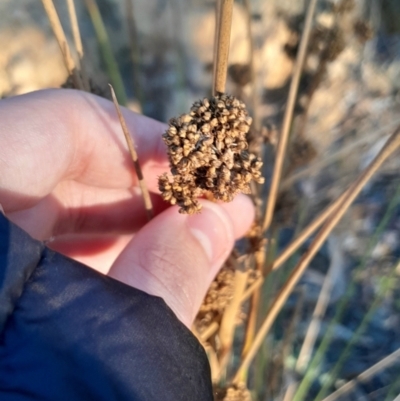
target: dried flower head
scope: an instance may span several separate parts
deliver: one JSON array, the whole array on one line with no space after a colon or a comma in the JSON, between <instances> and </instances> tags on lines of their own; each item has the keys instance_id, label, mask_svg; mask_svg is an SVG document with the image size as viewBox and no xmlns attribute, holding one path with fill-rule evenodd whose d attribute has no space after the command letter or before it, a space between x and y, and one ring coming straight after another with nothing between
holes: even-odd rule
<instances>
[{"instance_id":1,"label":"dried flower head","mask_svg":"<svg viewBox=\"0 0 400 401\"><path fill-rule=\"evenodd\" d=\"M354 24L354 32L358 40L362 43L364 43L373 38L374 32L371 25L368 21L361 20L357 20Z\"/></svg>"},{"instance_id":2,"label":"dried flower head","mask_svg":"<svg viewBox=\"0 0 400 401\"><path fill-rule=\"evenodd\" d=\"M246 138L252 120L247 113L244 103L232 96L223 94L194 103L189 113L170 120L168 129L162 138L167 145L172 177L168 177L166 173L159 177L159 186L163 199L180 206L179 212L192 214L200 211L201 206L197 198L206 192L210 193L215 199L227 202L232 201L234 196L239 193L250 193L249 183L253 180L259 183L265 182L260 171L263 161L247 151L248 145Z\"/></svg>"},{"instance_id":3,"label":"dried flower head","mask_svg":"<svg viewBox=\"0 0 400 401\"><path fill-rule=\"evenodd\" d=\"M234 269L230 266L224 265L212 283L204 299L196 318L195 325L200 332L214 321L219 321L223 312L231 299L233 294L233 289Z\"/></svg>"},{"instance_id":4,"label":"dried flower head","mask_svg":"<svg viewBox=\"0 0 400 401\"><path fill-rule=\"evenodd\" d=\"M251 401L251 395L249 391L244 383L240 383L238 384L233 384L226 388L222 389L214 389L214 401Z\"/></svg>"}]
</instances>

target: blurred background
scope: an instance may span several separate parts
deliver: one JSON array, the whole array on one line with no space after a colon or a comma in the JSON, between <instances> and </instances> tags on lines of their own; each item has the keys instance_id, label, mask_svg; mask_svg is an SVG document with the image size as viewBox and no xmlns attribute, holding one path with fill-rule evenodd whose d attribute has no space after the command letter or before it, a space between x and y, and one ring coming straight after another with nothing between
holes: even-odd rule
<instances>
[{"instance_id":1,"label":"blurred background","mask_svg":"<svg viewBox=\"0 0 400 401\"><path fill-rule=\"evenodd\" d=\"M273 226L277 252L352 182L380 150L389 136L400 123L400 0L319 0L306 61L302 75L282 184ZM369 183L312 263L275 324L261 351L250 380L255 400L283 400L290 384L307 377L307 369L295 367L316 303L327 277L330 283L326 308L314 350L309 350L309 359L319 354L305 399L315 400L327 377L331 380L330 393L400 347L400 181L399 176L400 158L397 152ZM194 101L211 94L215 16L215 0L202 0L75 0L85 54L85 67L99 94L109 97L107 83L120 79L119 99L130 108L162 121L186 112ZM308 0L243 0L235 2L232 29L227 92L235 94L246 102L254 119L254 145L264 157L267 182L273 163L273 154L278 137ZM68 79L61 53L40 0L0 0L0 97L5 98L39 89L64 85ZM366 381L360 381L352 391L337 400L392 400L400 394L400 365L398 356L390 366L380 370ZM265 310L304 248L273 275L263 290ZM54 0L55 5L68 38L72 37L65 0Z\"/></svg>"}]
</instances>

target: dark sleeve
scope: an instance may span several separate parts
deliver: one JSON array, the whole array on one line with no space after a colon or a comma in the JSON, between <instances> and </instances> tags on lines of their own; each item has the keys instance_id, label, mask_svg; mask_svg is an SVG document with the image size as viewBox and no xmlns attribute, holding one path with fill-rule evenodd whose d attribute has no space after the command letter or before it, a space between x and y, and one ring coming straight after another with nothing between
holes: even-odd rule
<instances>
[{"instance_id":1,"label":"dark sleeve","mask_svg":"<svg viewBox=\"0 0 400 401\"><path fill-rule=\"evenodd\" d=\"M11 223L0 212L0 401L59 401L102 401L156 401L165 400L205 401L213 399L209 366L204 350L193 335L176 317L161 298L152 296L117 281L48 249L41 243L32 239L23 231Z\"/></svg>"}]
</instances>

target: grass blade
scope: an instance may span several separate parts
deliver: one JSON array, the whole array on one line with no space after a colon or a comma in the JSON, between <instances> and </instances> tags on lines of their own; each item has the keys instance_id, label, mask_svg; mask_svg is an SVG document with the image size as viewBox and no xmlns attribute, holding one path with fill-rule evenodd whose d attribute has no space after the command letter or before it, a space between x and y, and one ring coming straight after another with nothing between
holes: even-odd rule
<instances>
[{"instance_id":1,"label":"grass blade","mask_svg":"<svg viewBox=\"0 0 400 401\"><path fill-rule=\"evenodd\" d=\"M360 383L365 383L378 373L383 370L389 367L400 360L400 348L395 351L383 359L378 362L362 373L357 376L356 378L351 380L334 392L327 397L322 400L324 401L335 401L341 396L346 394L356 387ZM389 401L394 398L391 398L386 401Z\"/></svg>"},{"instance_id":2,"label":"grass blade","mask_svg":"<svg viewBox=\"0 0 400 401\"><path fill-rule=\"evenodd\" d=\"M307 51L308 42L310 37L312 22L316 6L317 0L311 0L308 7L307 12L304 31L302 36L291 83L280 137L277 149L274 166L268 198L262 225L262 231L266 231L269 227L271 223L278 193L278 189L282 173L285 154L288 141L290 128L294 110L301 74ZM259 289L254 292L252 296L243 350L243 356L246 357L253 342L256 328L260 300L261 298ZM256 268L259 272L263 270L266 257L266 249L264 248L256 253ZM246 374L244 369L242 375Z\"/></svg>"},{"instance_id":3,"label":"grass blade","mask_svg":"<svg viewBox=\"0 0 400 401\"><path fill-rule=\"evenodd\" d=\"M115 91L121 105L126 106L127 102L127 98L122 78L118 68L118 66L113 54L112 50L104 24L96 2L95 0L85 0L85 3L90 15L96 34L102 55L112 84L115 89Z\"/></svg>"},{"instance_id":4,"label":"grass blade","mask_svg":"<svg viewBox=\"0 0 400 401\"><path fill-rule=\"evenodd\" d=\"M311 385L317 373L317 368L320 364L322 359L326 352L331 340L334 326L340 321L355 290L355 284L351 283L346 292L337 306L335 315L330 323L322 341L321 342L308 368L296 395L296 400L303 400ZM355 272L363 270L367 261L371 255L374 248L382 232L390 220L399 201L400 193L400 186L399 186L386 211L373 236L370 240L367 246L368 251L364 256L355 270Z\"/></svg>"},{"instance_id":5,"label":"grass blade","mask_svg":"<svg viewBox=\"0 0 400 401\"><path fill-rule=\"evenodd\" d=\"M90 86L88 78L85 67L83 62L84 54L79 27L75 7L74 0L67 0L68 11L74 40L75 48L77 52L79 60L79 70L81 74L82 78L82 82L83 86L86 91L90 92Z\"/></svg>"},{"instance_id":6,"label":"grass blade","mask_svg":"<svg viewBox=\"0 0 400 401\"><path fill-rule=\"evenodd\" d=\"M347 344L335 365L329 374L329 378L324 383L316 397L317 401L322 400L326 395L329 389L333 384L334 381L337 377L344 363L348 357L351 349L357 342L367 327L367 325L381 303L386 293L390 288L391 282L396 272L396 270L400 265L399 261L393 268L389 276L384 278L383 282L379 283L381 284L377 294L373 302L368 311L364 316L360 324L351 339Z\"/></svg>"},{"instance_id":7,"label":"grass blade","mask_svg":"<svg viewBox=\"0 0 400 401\"><path fill-rule=\"evenodd\" d=\"M368 167L360 176L351 190L340 205L337 212L328 220L310 246L308 250L302 257L272 304L268 313L263 323L256 336L248 353L243 360L234 378L234 382L238 382L243 372L247 370L250 364L257 352L272 324L295 286L307 267L309 263L318 251L328 236L339 221L343 216L359 193L372 176L380 167L387 158L400 147L400 126L391 136L385 145Z\"/></svg>"},{"instance_id":8,"label":"grass blade","mask_svg":"<svg viewBox=\"0 0 400 401\"><path fill-rule=\"evenodd\" d=\"M285 154L291 125L302 71L307 51L315 8L316 8L317 0L311 0L308 7L306 17L304 30L301 39L298 53L290 86L289 93L284 116L283 123L276 154L274 168L269 193L268 200L265 212L263 226L264 231L268 229L271 223L278 193L279 185L282 174Z\"/></svg>"},{"instance_id":9,"label":"grass blade","mask_svg":"<svg viewBox=\"0 0 400 401\"><path fill-rule=\"evenodd\" d=\"M246 286L248 274L248 271L242 271L236 267L233 286L233 293L232 298L225 310L222 319L219 331L219 338L221 343L220 362L220 367L221 369L219 377L221 376L227 365L231 354L235 329L241 305L241 299Z\"/></svg>"},{"instance_id":10,"label":"grass blade","mask_svg":"<svg viewBox=\"0 0 400 401\"><path fill-rule=\"evenodd\" d=\"M50 22L53 31L58 43L61 50L66 68L70 76L72 77L75 87L82 90L84 89L83 84L74 60L72 56L70 48L63 29L61 23L54 5L53 0L42 0L42 2Z\"/></svg>"},{"instance_id":11,"label":"grass blade","mask_svg":"<svg viewBox=\"0 0 400 401\"><path fill-rule=\"evenodd\" d=\"M116 95L112 86L110 85L111 92L113 100L120 122L124 135L128 145L129 150L134 166L139 182L139 184L142 194L148 220L150 221L154 215L152 204L149 192L146 185L140 165L133 140L133 139L129 133L127 126L120 109Z\"/></svg>"},{"instance_id":12,"label":"grass blade","mask_svg":"<svg viewBox=\"0 0 400 401\"><path fill-rule=\"evenodd\" d=\"M227 73L231 29L233 8L233 0L216 0L221 4L217 6L219 17L217 18L216 33L216 41L217 43L215 55L216 55L215 62L216 63L213 90L214 94L224 93L225 89Z\"/></svg>"},{"instance_id":13,"label":"grass blade","mask_svg":"<svg viewBox=\"0 0 400 401\"><path fill-rule=\"evenodd\" d=\"M332 236L327 240L329 241L330 253L332 257L328 272L326 276L317 301L312 317L312 319L307 330L306 335L301 348L296 365L296 371L300 372L304 371L310 360L321 324L321 320L325 314L329 301L333 287L334 277L338 269L343 263L343 256L341 250L337 251L338 245L338 238Z\"/></svg>"}]
</instances>

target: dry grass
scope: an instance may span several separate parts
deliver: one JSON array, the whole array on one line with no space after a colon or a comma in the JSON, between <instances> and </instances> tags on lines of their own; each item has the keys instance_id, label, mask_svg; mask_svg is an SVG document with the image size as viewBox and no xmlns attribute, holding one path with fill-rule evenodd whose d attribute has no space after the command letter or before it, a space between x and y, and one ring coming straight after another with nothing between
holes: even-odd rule
<instances>
[{"instance_id":1,"label":"dry grass","mask_svg":"<svg viewBox=\"0 0 400 401\"><path fill-rule=\"evenodd\" d=\"M77 69L80 71L82 78L82 84L85 91L90 91L90 86L88 78L84 64L84 52L81 37L76 11L75 7L74 0L67 0L68 11L74 40L75 47L78 57Z\"/></svg>"},{"instance_id":2,"label":"dry grass","mask_svg":"<svg viewBox=\"0 0 400 401\"><path fill-rule=\"evenodd\" d=\"M248 352L242 362L233 380L240 381L242 374L249 366L253 359L286 300L293 290L298 281L312 259L325 241L336 225L346 212L365 185L386 160L390 156L400 147L400 126L391 136L384 147L365 171L360 176L354 184L350 191L345 195L336 213L327 221L310 246L307 252L303 255L291 274L289 278L276 297Z\"/></svg>"},{"instance_id":3,"label":"dry grass","mask_svg":"<svg viewBox=\"0 0 400 401\"><path fill-rule=\"evenodd\" d=\"M217 22L216 27L216 38L215 43L216 47L215 54L215 74L213 88L214 94L225 93L226 80L227 76L228 60L230 44L230 38L232 22L233 0L221 0L217 7L216 18Z\"/></svg>"},{"instance_id":4,"label":"dry grass","mask_svg":"<svg viewBox=\"0 0 400 401\"><path fill-rule=\"evenodd\" d=\"M233 252L219 278L217 278L206 299L216 305L206 305L202 319L198 319L194 326L193 331L204 346L209 357L213 382L217 388L223 385L224 390L240 388L241 394L249 395L242 383L252 378L249 368L262 349L274 323L311 261L346 213L360 192L382 165L400 146L400 127L395 130L379 153L352 184L334 201L317 215L302 229L298 226L294 240L277 256L274 247L276 231L274 221L280 188L289 186L296 180L309 173L310 169L324 166L353 150L353 144L342 148L328 160L324 160L290 176L285 176L285 169L288 162L287 151L294 133L300 133L302 137L306 131L311 99L322 80L322 76L328 66L326 60L317 66L300 121L296 126L294 122L301 90L301 80L306 75L304 67L308 57L317 4L317 0L311 0L308 5L291 77L277 147L273 151L274 160L269 188L253 187L253 198L259 212L253 228L240 252ZM73 0L67 0L75 47L79 59L75 63L52 0L42 0L65 61L65 65L77 88L87 90L90 84L83 63L84 54ZM226 89L234 0L216 0L216 26L214 42L214 75L211 89L214 94L224 94ZM313 351L320 325L320 319L325 313L332 288L331 272L327 274L321 292L299 358L291 367L301 373L305 371ZM255 61L257 50L253 41L251 4L249 0L244 0L247 22L246 30L250 47L249 61L251 90L250 97L254 111L257 145L261 154L266 148L261 137L262 129L262 120L258 114L260 102L256 85L257 75ZM140 86L140 64L137 28L134 21L132 0L125 0L125 6L134 72L135 93L142 101L145 89ZM112 96L137 174L142 192L148 219L152 218L153 212L150 198L134 147L118 104L114 91L111 86ZM280 383L280 377L289 354L294 353L291 346L297 322L301 317L302 305L297 305L282 345L278 366L281 370L274 372L273 382ZM378 364L348 383L323 401L332 401L353 389L357 382L369 380L376 370L386 368L400 356L397 351ZM288 261L296 256L299 249L312 235L316 235L305 253L301 255L291 270L287 272ZM280 391L280 398L289 401L295 397L297 381L291 378L285 391ZM282 272L281 281L273 282L266 314L262 290L271 290L271 277L278 270ZM337 2L342 8L334 12L345 19L351 2L347 0ZM95 0L85 0L90 11L99 18L99 12ZM240 347L234 346L234 338L240 338ZM217 294L219 290L224 300L218 303ZM106 33L103 25L100 36L105 40ZM237 330L238 326L245 326L245 332ZM111 70L116 72L116 67L111 60ZM221 282L229 276L229 283ZM376 141L376 132L370 135ZM112 59L109 48L107 58ZM239 92L246 96L241 87ZM264 196L267 188L268 196Z\"/></svg>"},{"instance_id":5,"label":"dry grass","mask_svg":"<svg viewBox=\"0 0 400 401\"><path fill-rule=\"evenodd\" d=\"M83 90L84 88L80 74L76 64L74 60L67 40L59 18L53 2L52 0L42 0L43 5L47 14L53 30L55 36L59 45L64 61L67 70L69 74L72 78L76 88Z\"/></svg>"},{"instance_id":6,"label":"dry grass","mask_svg":"<svg viewBox=\"0 0 400 401\"><path fill-rule=\"evenodd\" d=\"M398 349L392 353L372 366L368 369L360 374L355 378L351 380L327 397L322 400L325 401L333 401L337 400L340 396L344 395L354 389L358 384L367 382L374 376L382 370L386 369L400 360L400 349Z\"/></svg>"},{"instance_id":7,"label":"dry grass","mask_svg":"<svg viewBox=\"0 0 400 401\"><path fill-rule=\"evenodd\" d=\"M129 133L126 123L119 106L113 87L110 85L111 92L113 100L118 116L128 147L133 163L136 174L138 179L144 202L144 204L148 220L150 220L153 218L154 214L152 203L150 196L141 168L138 157L133 140L133 138Z\"/></svg>"}]
</instances>

